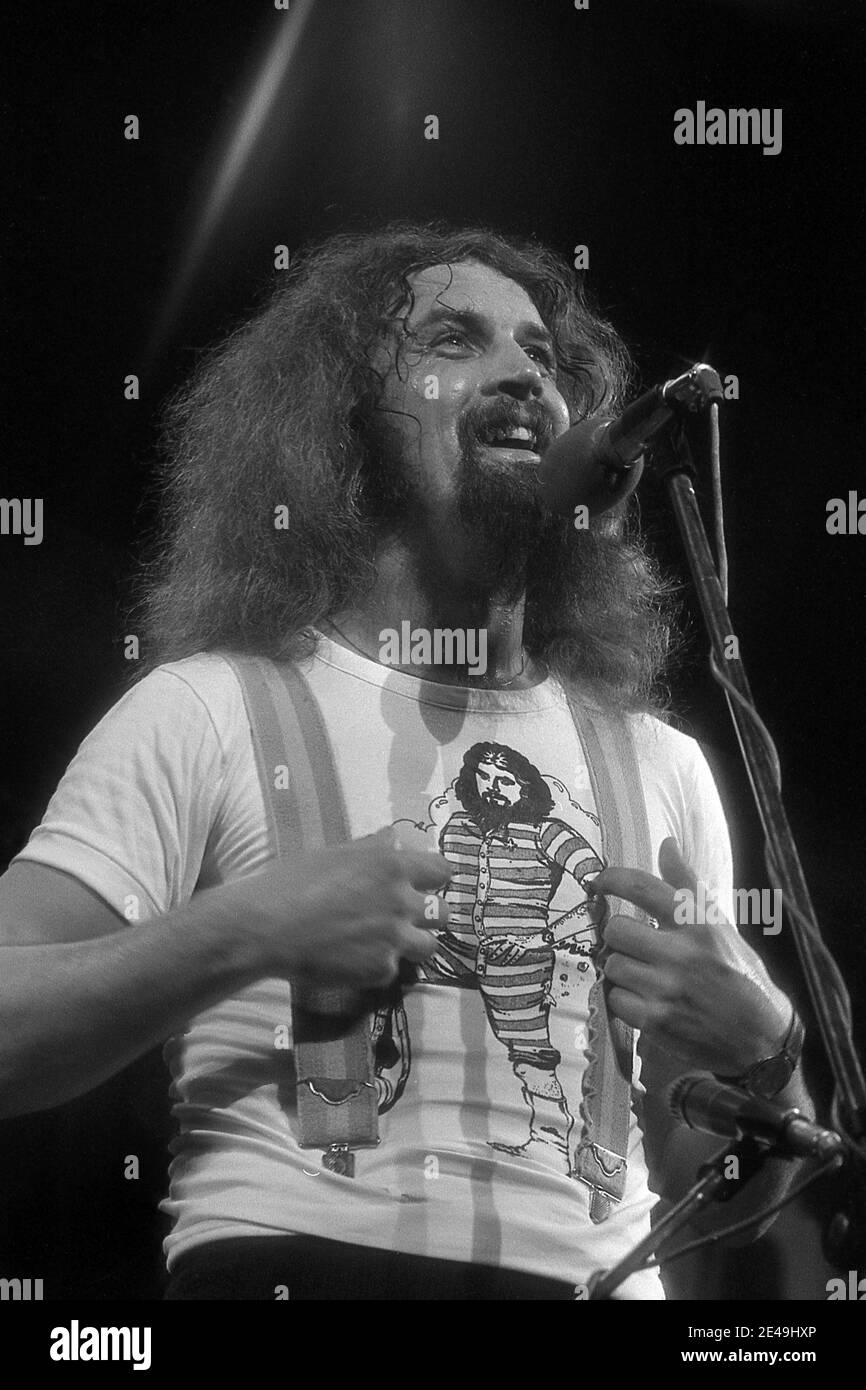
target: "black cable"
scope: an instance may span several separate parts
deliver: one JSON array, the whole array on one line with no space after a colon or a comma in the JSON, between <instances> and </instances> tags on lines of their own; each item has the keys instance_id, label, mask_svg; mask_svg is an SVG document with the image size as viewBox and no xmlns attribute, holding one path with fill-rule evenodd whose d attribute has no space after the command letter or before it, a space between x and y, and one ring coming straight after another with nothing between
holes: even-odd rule
<instances>
[{"instance_id":1,"label":"black cable","mask_svg":"<svg viewBox=\"0 0 866 1390\"><path fill-rule=\"evenodd\" d=\"M690 1242L669 1254L664 1253L646 1261L640 1268L647 1269L670 1263L706 1246L718 1243L761 1223L770 1216L775 1214L800 1194L820 1177L842 1165L843 1159L842 1154L835 1154L801 1182L788 1190L784 1196L759 1212L738 1222Z\"/></svg>"},{"instance_id":2,"label":"black cable","mask_svg":"<svg viewBox=\"0 0 866 1390\"><path fill-rule=\"evenodd\" d=\"M850 997L840 971L815 922L790 895L783 894L784 909L798 922L803 935L807 938L828 976L839 1006L846 1032L853 1042L853 1018ZM718 407L714 404L711 408L710 430L711 436L710 448L713 486L714 517L719 581L726 606L728 601L728 569L722 503L718 417ZM759 735L769 756L777 790L781 795L782 779L780 759L773 738L753 703L730 680L718 664L715 653L711 647L709 661L712 676L749 719ZM861 1157L866 1157L866 1146L846 1129L840 1110L838 1087L834 1087L831 1108L834 1126L848 1141ZM779 890L779 875L766 842L764 856L770 882Z\"/></svg>"},{"instance_id":3,"label":"black cable","mask_svg":"<svg viewBox=\"0 0 866 1390\"><path fill-rule=\"evenodd\" d=\"M809 941L827 975L838 1002L845 1028L850 1038L853 1028L853 1013L849 993L837 964L813 921L790 895L782 893L785 911L797 920L803 933ZM738 704L755 726L765 745L771 761L777 789L781 793L781 768L777 750L771 735L752 702L739 691L719 667L712 650L710 656L710 667L713 677ZM862 1157L866 1157L866 1150L859 1139L847 1130L840 1113L838 1096L835 1089L831 1105L834 1125ZM779 875L768 846L765 845L764 857L769 880L779 890Z\"/></svg>"},{"instance_id":4,"label":"black cable","mask_svg":"<svg viewBox=\"0 0 866 1390\"><path fill-rule=\"evenodd\" d=\"M713 496L714 526L718 575L726 607L728 602L728 560L724 524L723 500L721 478L719 416L718 401L713 401L710 406L710 455Z\"/></svg>"}]
</instances>

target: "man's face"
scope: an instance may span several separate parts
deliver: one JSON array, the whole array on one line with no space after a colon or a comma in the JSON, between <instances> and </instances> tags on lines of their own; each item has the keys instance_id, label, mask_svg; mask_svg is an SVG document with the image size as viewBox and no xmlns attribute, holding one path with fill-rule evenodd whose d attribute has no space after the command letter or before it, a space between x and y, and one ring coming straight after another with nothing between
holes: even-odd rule
<instances>
[{"instance_id":1,"label":"man's face","mask_svg":"<svg viewBox=\"0 0 866 1390\"><path fill-rule=\"evenodd\" d=\"M480 798L484 803L502 808L513 806L519 801L522 793L522 786L512 774L498 764L488 761L482 761L478 766L476 773L476 784Z\"/></svg>"},{"instance_id":2,"label":"man's face","mask_svg":"<svg viewBox=\"0 0 866 1390\"><path fill-rule=\"evenodd\" d=\"M387 372L380 408L380 447L390 474L396 470L414 519L422 517L426 528L446 537L456 523L472 537L482 571L477 577L511 584L525 560L527 548L538 542L546 517L536 497L536 475L541 451L570 425L568 408L556 385L551 338L525 289L481 263L468 261L426 268L408 277L416 298L406 319L395 323L395 336L378 364Z\"/></svg>"}]
</instances>

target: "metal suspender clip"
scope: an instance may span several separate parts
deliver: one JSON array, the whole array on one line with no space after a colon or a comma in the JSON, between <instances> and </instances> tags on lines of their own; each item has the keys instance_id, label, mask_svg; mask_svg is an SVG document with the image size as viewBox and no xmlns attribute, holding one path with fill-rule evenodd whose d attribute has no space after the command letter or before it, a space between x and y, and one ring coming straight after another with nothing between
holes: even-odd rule
<instances>
[{"instance_id":1,"label":"metal suspender clip","mask_svg":"<svg viewBox=\"0 0 866 1390\"><path fill-rule=\"evenodd\" d=\"M322 1164L325 1169L338 1175L353 1178L355 1174L355 1156L347 1143L332 1143L324 1152L322 1156Z\"/></svg>"}]
</instances>

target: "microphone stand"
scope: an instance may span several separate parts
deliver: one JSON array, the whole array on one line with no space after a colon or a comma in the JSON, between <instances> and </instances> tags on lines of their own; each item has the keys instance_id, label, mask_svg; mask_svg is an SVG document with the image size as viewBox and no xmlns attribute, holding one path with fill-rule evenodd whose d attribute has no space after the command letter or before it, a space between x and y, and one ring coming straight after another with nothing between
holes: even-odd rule
<instances>
[{"instance_id":1,"label":"microphone stand","mask_svg":"<svg viewBox=\"0 0 866 1390\"><path fill-rule=\"evenodd\" d=\"M835 1082L841 1125L851 1138L861 1141L866 1133L866 1082L847 1027L842 1004L832 987L815 943L822 937L783 803L771 754L746 706L754 706L743 661L728 652L733 629L693 488L694 465L682 423L684 411L695 411L723 398L718 374L701 364L672 385L680 391L665 390L665 399L678 413L652 444L649 466L665 488L680 533L715 660L741 700L725 692L768 847L768 865L772 882L781 889L788 919L813 1008ZM863 1213L866 1208L866 1166L861 1155L849 1147L846 1174L855 1200L850 1214L836 1212L825 1234L830 1260L844 1267L863 1258L866 1242Z\"/></svg>"},{"instance_id":2,"label":"microphone stand","mask_svg":"<svg viewBox=\"0 0 866 1390\"><path fill-rule=\"evenodd\" d=\"M697 1180L684 1196L656 1224L650 1233L611 1269L593 1272L587 1285L589 1302L608 1300L614 1291L632 1274L644 1268L649 1257L654 1256L660 1244L689 1222L697 1212L711 1201L728 1201L761 1168L772 1150L751 1137L744 1137L733 1147L727 1146L700 1167ZM731 1159L736 1161L735 1177L730 1176Z\"/></svg>"}]
</instances>

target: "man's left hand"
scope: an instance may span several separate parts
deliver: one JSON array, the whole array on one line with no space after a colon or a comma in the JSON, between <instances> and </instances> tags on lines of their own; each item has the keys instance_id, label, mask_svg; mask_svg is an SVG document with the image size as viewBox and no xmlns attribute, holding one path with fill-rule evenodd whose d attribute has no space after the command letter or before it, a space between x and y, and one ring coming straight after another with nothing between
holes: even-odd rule
<instances>
[{"instance_id":1,"label":"man's left hand","mask_svg":"<svg viewBox=\"0 0 866 1390\"><path fill-rule=\"evenodd\" d=\"M613 867L603 870L593 882L593 892L619 897L639 907L659 922L659 930L623 916L612 916L604 928L604 942L610 953L603 968L609 985L608 1002L614 1014L688 1066L736 1076L761 1059L775 1054L782 1045L791 1017L791 1004L770 979L761 959L731 924L681 926L675 921L676 889L686 889L698 894L697 878L681 856L674 839L666 839L659 850L660 879L640 870Z\"/></svg>"}]
</instances>

